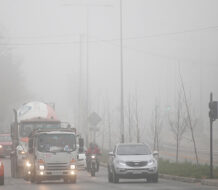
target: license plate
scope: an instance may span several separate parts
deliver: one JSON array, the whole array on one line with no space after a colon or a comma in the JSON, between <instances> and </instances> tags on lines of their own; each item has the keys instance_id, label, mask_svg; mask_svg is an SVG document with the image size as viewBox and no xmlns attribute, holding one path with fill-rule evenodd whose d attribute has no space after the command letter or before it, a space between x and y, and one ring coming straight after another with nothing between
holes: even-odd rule
<instances>
[{"instance_id":1,"label":"license plate","mask_svg":"<svg viewBox=\"0 0 218 190\"><path fill-rule=\"evenodd\" d=\"M53 170L52 175L63 175L63 172L59 171L54 171Z\"/></svg>"},{"instance_id":2,"label":"license plate","mask_svg":"<svg viewBox=\"0 0 218 190\"><path fill-rule=\"evenodd\" d=\"M137 174L142 174L143 172L143 170L136 170L132 173Z\"/></svg>"}]
</instances>

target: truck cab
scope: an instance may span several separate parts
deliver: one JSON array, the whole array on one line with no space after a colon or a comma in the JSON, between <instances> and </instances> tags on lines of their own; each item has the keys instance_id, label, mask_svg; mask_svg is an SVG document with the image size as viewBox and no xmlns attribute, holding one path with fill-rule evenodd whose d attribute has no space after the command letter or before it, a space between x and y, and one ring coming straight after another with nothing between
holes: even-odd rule
<instances>
[{"instance_id":1,"label":"truck cab","mask_svg":"<svg viewBox=\"0 0 218 190\"><path fill-rule=\"evenodd\" d=\"M55 112L53 108L47 104L42 102L28 102L30 103L23 104L20 108L16 110L14 108L14 120L11 125L12 150L10 155L11 161L11 173L12 177L22 177L26 174L22 171L24 171L28 150L28 146L29 136L34 130L41 129L56 129L61 128L61 123L59 119L57 117Z\"/></svg>"},{"instance_id":2,"label":"truck cab","mask_svg":"<svg viewBox=\"0 0 218 190\"><path fill-rule=\"evenodd\" d=\"M32 133L29 138L28 149L28 158L26 162L26 169L29 176L31 182L39 183L45 180L54 180L63 179L65 183L76 183L77 175L76 164L77 166L77 155L76 136L75 132L69 129L61 129L59 130L38 130Z\"/></svg>"}]
</instances>

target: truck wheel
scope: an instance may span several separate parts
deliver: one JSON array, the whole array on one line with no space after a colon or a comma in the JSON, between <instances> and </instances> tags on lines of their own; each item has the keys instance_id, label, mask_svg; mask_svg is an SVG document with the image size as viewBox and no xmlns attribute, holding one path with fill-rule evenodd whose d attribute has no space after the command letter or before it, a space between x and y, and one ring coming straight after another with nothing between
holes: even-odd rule
<instances>
[{"instance_id":1,"label":"truck wheel","mask_svg":"<svg viewBox=\"0 0 218 190\"><path fill-rule=\"evenodd\" d=\"M39 176L36 176L34 181L35 181L36 184L40 184L41 182L41 180Z\"/></svg>"},{"instance_id":2,"label":"truck wheel","mask_svg":"<svg viewBox=\"0 0 218 190\"><path fill-rule=\"evenodd\" d=\"M12 156L11 157L11 177L14 178L15 176L14 162L14 160Z\"/></svg>"},{"instance_id":3,"label":"truck wheel","mask_svg":"<svg viewBox=\"0 0 218 190\"><path fill-rule=\"evenodd\" d=\"M77 180L77 177L76 176L71 179L71 183L75 184Z\"/></svg>"},{"instance_id":4,"label":"truck wheel","mask_svg":"<svg viewBox=\"0 0 218 190\"><path fill-rule=\"evenodd\" d=\"M4 185L4 175L2 176L0 176L0 185Z\"/></svg>"},{"instance_id":5,"label":"truck wheel","mask_svg":"<svg viewBox=\"0 0 218 190\"><path fill-rule=\"evenodd\" d=\"M23 172L23 168L19 167L17 167L17 177L19 178L23 178L24 173Z\"/></svg>"}]
</instances>

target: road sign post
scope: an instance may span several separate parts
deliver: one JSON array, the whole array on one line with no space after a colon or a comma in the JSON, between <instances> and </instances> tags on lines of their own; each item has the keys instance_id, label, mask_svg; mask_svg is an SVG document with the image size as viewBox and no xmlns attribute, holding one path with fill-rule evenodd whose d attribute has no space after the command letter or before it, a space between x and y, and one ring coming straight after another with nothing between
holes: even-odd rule
<instances>
[{"instance_id":1,"label":"road sign post","mask_svg":"<svg viewBox=\"0 0 218 190\"><path fill-rule=\"evenodd\" d=\"M96 132L100 130L97 128L97 126L102 119L101 118L97 113L93 112L93 114L92 112L88 118L88 121L90 125L89 129L91 133L92 131L93 133L93 134L92 138L94 143L96 142Z\"/></svg>"},{"instance_id":2,"label":"road sign post","mask_svg":"<svg viewBox=\"0 0 218 190\"><path fill-rule=\"evenodd\" d=\"M209 110L210 126L210 177L212 180L213 176L213 123L218 117L218 103L217 101L213 101L213 95L214 94L210 93L210 99L209 106L210 112Z\"/></svg>"}]
</instances>

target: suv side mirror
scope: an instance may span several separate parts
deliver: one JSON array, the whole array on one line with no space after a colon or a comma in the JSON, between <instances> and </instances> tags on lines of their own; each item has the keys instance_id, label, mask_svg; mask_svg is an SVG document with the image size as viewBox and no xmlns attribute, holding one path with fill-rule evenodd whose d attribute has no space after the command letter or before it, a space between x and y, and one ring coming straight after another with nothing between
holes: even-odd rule
<instances>
[{"instance_id":1,"label":"suv side mirror","mask_svg":"<svg viewBox=\"0 0 218 190\"><path fill-rule=\"evenodd\" d=\"M108 155L110 156L114 156L116 155L112 152L109 152Z\"/></svg>"},{"instance_id":2,"label":"suv side mirror","mask_svg":"<svg viewBox=\"0 0 218 190\"><path fill-rule=\"evenodd\" d=\"M159 156L159 152L158 151L154 151L153 154L153 156Z\"/></svg>"}]
</instances>

